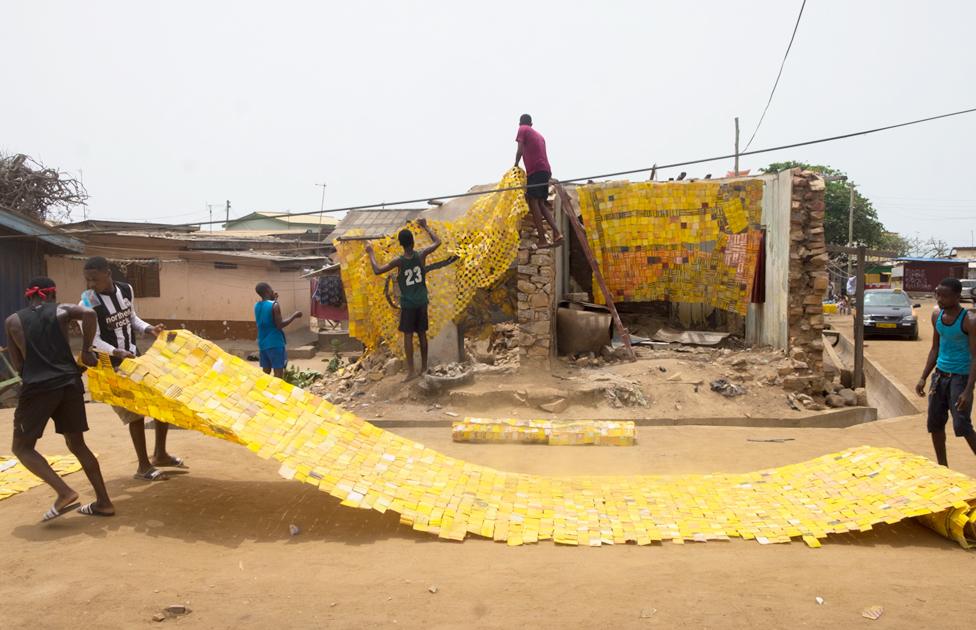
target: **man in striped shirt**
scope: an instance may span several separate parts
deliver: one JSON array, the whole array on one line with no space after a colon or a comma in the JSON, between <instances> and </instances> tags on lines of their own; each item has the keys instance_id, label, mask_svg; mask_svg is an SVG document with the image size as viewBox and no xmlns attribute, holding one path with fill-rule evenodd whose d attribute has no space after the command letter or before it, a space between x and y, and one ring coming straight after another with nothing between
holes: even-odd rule
<instances>
[{"instance_id":1,"label":"man in striped shirt","mask_svg":"<svg viewBox=\"0 0 976 630\"><path fill-rule=\"evenodd\" d=\"M162 325L152 326L139 318L134 307L134 294L131 285L113 280L110 264L103 256L89 258L84 267L84 274L88 290L83 293L81 304L96 311L98 329L93 345L93 351L110 355L113 366L119 366L124 358L136 357L139 353L135 340L136 335L145 335L154 338L163 330ZM169 424L155 420L155 446L153 458L148 457L145 433L145 417L121 407L112 407L119 417L128 427L138 460L138 469L133 478L145 481L158 481L168 479L167 474L156 467L184 467L182 459L168 454L166 450L166 440Z\"/></svg>"}]
</instances>

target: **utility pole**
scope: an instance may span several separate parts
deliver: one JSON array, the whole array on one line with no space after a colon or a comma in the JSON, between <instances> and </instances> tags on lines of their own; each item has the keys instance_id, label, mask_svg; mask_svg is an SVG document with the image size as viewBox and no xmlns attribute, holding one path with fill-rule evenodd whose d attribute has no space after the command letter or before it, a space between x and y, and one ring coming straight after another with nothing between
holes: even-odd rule
<instances>
[{"instance_id":1,"label":"utility pole","mask_svg":"<svg viewBox=\"0 0 976 630\"><path fill-rule=\"evenodd\" d=\"M213 209L219 205L217 204L207 202L205 205L208 211L210 220L209 226L211 233L213 230Z\"/></svg>"},{"instance_id":2,"label":"utility pole","mask_svg":"<svg viewBox=\"0 0 976 630\"><path fill-rule=\"evenodd\" d=\"M89 216L87 202L86 200L83 204L83 217L86 222ZM83 170L79 168L79 181L81 185L82 190L84 190Z\"/></svg>"},{"instance_id":3,"label":"utility pole","mask_svg":"<svg viewBox=\"0 0 976 630\"><path fill-rule=\"evenodd\" d=\"M229 222L229 214L231 206L230 200L226 200L225 203L225 229L227 229L227 225Z\"/></svg>"},{"instance_id":4,"label":"utility pole","mask_svg":"<svg viewBox=\"0 0 976 630\"><path fill-rule=\"evenodd\" d=\"M854 196L854 187L853 182L848 181L850 194L849 203L849 217L848 236L847 247L853 247L853 228ZM850 257L848 257L847 268L847 274L850 278L852 269L852 261Z\"/></svg>"},{"instance_id":5,"label":"utility pole","mask_svg":"<svg viewBox=\"0 0 976 630\"><path fill-rule=\"evenodd\" d=\"M739 128L739 118L735 116L735 149L734 168L734 172L735 176L738 176L739 170L739 137L740 133Z\"/></svg>"},{"instance_id":6,"label":"utility pole","mask_svg":"<svg viewBox=\"0 0 976 630\"><path fill-rule=\"evenodd\" d=\"M327 185L326 183L314 184L322 188L322 192L320 208L319 222L321 226L324 210L324 206L325 194Z\"/></svg>"}]
</instances>

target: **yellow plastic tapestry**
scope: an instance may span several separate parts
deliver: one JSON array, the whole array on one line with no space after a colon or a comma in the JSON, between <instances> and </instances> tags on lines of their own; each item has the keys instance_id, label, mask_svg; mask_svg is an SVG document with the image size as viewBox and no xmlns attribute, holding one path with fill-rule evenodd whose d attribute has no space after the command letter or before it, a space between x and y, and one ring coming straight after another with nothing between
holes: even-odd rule
<instances>
[{"instance_id":1,"label":"yellow plastic tapestry","mask_svg":"<svg viewBox=\"0 0 976 630\"><path fill-rule=\"evenodd\" d=\"M0 455L0 501L42 484L42 480L25 468L15 457ZM56 473L63 476L81 470L81 465L73 455L47 456L46 459Z\"/></svg>"},{"instance_id":2,"label":"yellow plastic tapestry","mask_svg":"<svg viewBox=\"0 0 976 630\"><path fill-rule=\"evenodd\" d=\"M505 472L453 458L375 426L303 390L265 374L256 367L185 331L165 332L143 357L124 360L117 373L105 364L88 372L92 398L190 429L242 444L262 457L281 461L280 475L313 485L340 500L343 506L399 513L401 523L445 539L462 540L470 533L515 545L546 540L575 545L725 540L736 536L764 543L784 543L799 537L813 547L829 534L870 530L874 525L929 515L948 526L950 536L963 543L967 526L971 534L976 492L976 480L899 449L861 447L774 469L740 474L656 475L551 477Z\"/></svg>"},{"instance_id":3,"label":"yellow plastic tapestry","mask_svg":"<svg viewBox=\"0 0 976 630\"><path fill-rule=\"evenodd\" d=\"M543 419L500 419L466 418L452 423L452 439L457 442L486 443L505 443L567 445L630 446L635 445L635 423L631 421L553 420Z\"/></svg>"},{"instance_id":4,"label":"yellow plastic tapestry","mask_svg":"<svg viewBox=\"0 0 976 630\"><path fill-rule=\"evenodd\" d=\"M444 267L431 271L426 280L430 299L428 310L430 338L435 337L445 324L460 315L471 301L478 288L491 288L506 273L516 259L519 243L519 228L521 220L528 210L523 189L480 195L464 216L453 222L431 221L429 225L441 239L443 244L427 261L427 266L457 255L456 261ZM350 335L362 341L367 349L373 349L382 342L399 355L403 352L398 329L398 311L388 302L384 293L385 278L374 274L364 249L365 241L340 241L336 247L348 304ZM395 234L372 241L377 260L382 264L403 254ZM497 188L526 186L524 170L514 168L505 174ZM413 232L418 250L429 245L429 238L415 223L407 226ZM356 236L356 231L350 231L346 236Z\"/></svg>"},{"instance_id":5,"label":"yellow plastic tapestry","mask_svg":"<svg viewBox=\"0 0 976 630\"><path fill-rule=\"evenodd\" d=\"M620 181L583 185L578 188L579 201L588 240L614 301L668 301L711 306L744 315L749 304L762 236L760 229L763 181L755 179L726 182L639 182ZM594 285L595 299L602 303L605 299Z\"/></svg>"}]
</instances>

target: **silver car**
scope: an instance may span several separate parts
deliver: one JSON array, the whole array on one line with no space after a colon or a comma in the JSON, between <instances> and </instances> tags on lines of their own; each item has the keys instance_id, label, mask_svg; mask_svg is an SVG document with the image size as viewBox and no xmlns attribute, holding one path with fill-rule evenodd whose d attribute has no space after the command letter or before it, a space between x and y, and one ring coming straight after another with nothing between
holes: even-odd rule
<instances>
[{"instance_id":1,"label":"silver car","mask_svg":"<svg viewBox=\"0 0 976 630\"><path fill-rule=\"evenodd\" d=\"M920 304L913 304L906 293L896 289L865 290L864 297L864 335L890 335L904 337L914 340L918 340L918 322L914 310L920 308Z\"/></svg>"},{"instance_id":2,"label":"silver car","mask_svg":"<svg viewBox=\"0 0 976 630\"><path fill-rule=\"evenodd\" d=\"M962 295L961 300L964 301L968 300L976 304L976 279L961 279L960 281L962 285Z\"/></svg>"}]
</instances>

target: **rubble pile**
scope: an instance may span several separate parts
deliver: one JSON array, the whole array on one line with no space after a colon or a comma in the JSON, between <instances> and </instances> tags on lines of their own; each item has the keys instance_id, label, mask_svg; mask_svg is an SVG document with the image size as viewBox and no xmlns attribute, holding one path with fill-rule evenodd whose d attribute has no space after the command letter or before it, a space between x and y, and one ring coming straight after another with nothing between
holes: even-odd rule
<instances>
[{"instance_id":1,"label":"rubble pile","mask_svg":"<svg viewBox=\"0 0 976 630\"><path fill-rule=\"evenodd\" d=\"M519 350L519 332L517 324L513 322L505 322L497 324L493 327L487 342L464 339L465 351L467 358L472 364L472 370L476 373L513 373L520 365Z\"/></svg>"}]
</instances>

